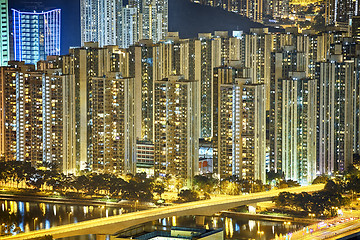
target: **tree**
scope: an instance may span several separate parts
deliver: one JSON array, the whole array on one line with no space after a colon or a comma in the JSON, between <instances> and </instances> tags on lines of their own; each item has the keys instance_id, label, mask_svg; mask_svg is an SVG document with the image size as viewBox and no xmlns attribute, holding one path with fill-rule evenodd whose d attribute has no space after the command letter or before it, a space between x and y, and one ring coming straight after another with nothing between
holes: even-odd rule
<instances>
[{"instance_id":1,"label":"tree","mask_svg":"<svg viewBox=\"0 0 360 240\"><path fill-rule=\"evenodd\" d=\"M168 174L164 177L164 181L166 185L168 190L177 190L175 191L179 194L181 189L186 185L186 180L182 178L175 177L169 174Z\"/></svg>"},{"instance_id":2,"label":"tree","mask_svg":"<svg viewBox=\"0 0 360 240\"><path fill-rule=\"evenodd\" d=\"M161 199L161 195L165 192L165 187L166 187L163 181L159 179L158 178L155 182L154 180L153 187L153 192L158 194Z\"/></svg>"},{"instance_id":3,"label":"tree","mask_svg":"<svg viewBox=\"0 0 360 240\"><path fill-rule=\"evenodd\" d=\"M360 164L360 155L358 154L353 154L353 166L359 166Z\"/></svg>"},{"instance_id":4,"label":"tree","mask_svg":"<svg viewBox=\"0 0 360 240\"><path fill-rule=\"evenodd\" d=\"M275 197L273 201L277 207L285 208L287 207L291 207L292 203L291 204L291 199L293 198L292 194L288 192L282 192L276 197Z\"/></svg>"},{"instance_id":5,"label":"tree","mask_svg":"<svg viewBox=\"0 0 360 240\"><path fill-rule=\"evenodd\" d=\"M356 176L360 176L360 172L352 163L351 166L350 164L344 173L345 176L347 177Z\"/></svg>"},{"instance_id":6,"label":"tree","mask_svg":"<svg viewBox=\"0 0 360 240\"><path fill-rule=\"evenodd\" d=\"M122 199L133 200L138 200L139 198L137 191L138 186L137 182L131 179L125 183L122 190L121 197Z\"/></svg>"},{"instance_id":7,"label":"tree","mask_svg":"<svg viewBox=\"0 0 360 240\"><path fill-rule=\"evenodd\" d=\"M152 188L152 180L147 178L146 179L146 174L142 173L138 173L140 174L137 174L131 179L126 182L123 187L121 195L123 199L134 200L146 201L150 201L153 199Z\"/></svg>"},{"instance_id":8,"label":"tree","mask_svg":"<svg viewBox=\"0 0 360 240\"><path fill-rule=\"evenodd\" d=\"M185 186L186 186L186 180L182 178L173 178L175 182L174 186L178 193L179 193L181 189Z\"/></svg>"},{"instance_id":9,"label":"tree","mask_svg":"<svg viewBox=\"0 0 360 240\"><path fill-rule=\"evenodd\" d=\"M289 188L287 187L289 187L286 182L287 181L280 181L279 186L278 185L279 189Z\"/></svg>"},{"instance_id":10,"label":"tree","mask_svg":"<svg viewBox=\"0 0 360 240\"><path fill-rule=\"evenodd\" d=\"M72 188L74 188L78 192L82 190L83 191L86 193L90 192L89 191L89 186L91 183L89 177L86 175L81 175L79 176L74 178L72 182L71 181Z\"/></svg>"},{"instance_id":11,"label":"tree","mask_svg":"<svg viewBox=\"0 0 360 240\"><path fill-rule=\"evenodd\" d=\"M309 211L311 206L312 196L306 192L301 192L303 193L297 194L294 197L294 202L295 206L298 210L302 209L308 212Z\"/></svg>"},{"instance_id":12,"label":"tree","mask_svg":"<svg viewBox=\"0 0 360 240\"><path fill-rule=\"evenodd\" d=\"M313 180L312 184L314 184L327 183L327 182L329 179L329 177L325 175L322 175L317 177Z\"/></svg>"},{"instance_id":13,"label":"tree","mask_svg":"<svg viewBox=\"0 0 360 240\"><path fill-rule=\"evenodd\" d=\"M297 181L291 180L287 180L286 183L288 186L289 187L299 187L300 185Z\"/></svg>"},{"instance_id":14,"label":"tree","mask_svg":"<svg viewBox=\"0 0 360 240\"><path fill-rule=\"evenodd\" d=\"M226 180L225 180L221 182L221 189L222 193L230 195L239 195L241 192L241 185L239 183L233 182Z\"/></svg>"},{"instance_id":15,"label":"tree","mask_svg":"<svg viewBox=\"0 0 360 240\"><path fill-rule=\"evenodd\" d=\"M282 180L284 181L280 181L279 186L280 189L291 187L297 187L301 185L297 182L292 180Z\"/></svg>"},{"instance_id":16,"label":"tree","mask_svg":"<svg viewBox=\"0 0 360 240\"><path fill-rule=\"evenodd\" d=\"M152 195L153 187L153 179L148 178L146 177L146 173L142 172L144 173L137 173L134 178L137 183L138 197L139 200L144 201L152 201L153 199L153 193Z\"/></svg>"},{"instance_id":17,"label":"tree","mask_svg":"<svg viewBox=\"0 0 360 240\"><path fill-rule=\"evenodd\" d=\"M303 210L309 213L315 214L316 216L320 216L324 215L329 216L335 216L337 212L337 209L348 204L349 204L349 199L342 196L340 192L324 190L313 193L312 195L304 192L297 194L292 194L288 192L282 192L273 200L278 207L285 208L293 208L297 210Z\"/></svg>"},{"instance_id":18,"label":"tree","mask_svg":"<svg viewBox=\"0 0 360 240\"><path fill-rule=\"evenodd\" d=\"M29 162L20 162L14 161L13 164L14 162L13 182L14 180L17 184L17 188L19 187L19 183L26 180L28 176L28 174L34 171L35 170L31 167L31 163Z\"/></svg>"},{"instance_id":19,"label":"tree","mask_svg":"<svg viewBox=\"0 0 360 240\"><path fill-rule=\"evenodd\" d=\"M30 173L28 178L27 180L27 184L34 187L36 190L40 190L42 186L43 186L45 182L45 177L44 179L45 174L46 173L42 170L37 169Z\"/></svg>"},{"instance_id":20,"label":"tree","mask_svg":"<svg viewBox=\"0 0 360 240\"><path fill-rule=\"evenodd\" d=\"M93 192L99 194L101 190L102 191L108 192L111 182L110 184L111 175L105 173L102 174L91 174L90 177L91 187Z\"/></svg>"},{"instance_id":21,"label":"tree","mask_svg":"<svg viewBox=\"0 0 360 240\"><path fill-rule=\"evenodd\" d=\"M109 194L113 196L117 196L121 194L122 190L124 187L126 183L126 181L121 178L118 178L113 175L112 176L110 180L109 193Z\"/></svg>"},{"instance_id":22,"label":"tree","mask_svg":"<svg viewBox=\"0 0 360 240\"><path fill-rule=\"evenodd\" d=\"M63 174L56 171L50 170L51 171L46 171L45 176L46 174L45 180L47 185L52 186L53 190L60 191L62 191L65 187L66 176Z\"/></svg>"},{"instance_id":23,"label":"tree","mask_svg":"<svg viewBox=\"0 0 360 240\"><path fill-rule=\"evenodd\" d=\"M335 216L336 214L336 208L339 208L346 205L348 202L347 198L342 197L341 193L332 192L324 190L325 191L321 191L313 193L312 198L310 210L313 214L314 212L316 216L326 215L329 216Z\"/></svg>"},{"instance_id":24,"label":"tree","mask_svg":"<svg viewBox=\"0 0 360 240\"><path fill-rule=\"evenodd\" d=\"M252 192L253 186L253 185L249 180L243 179L241 180L239 180L239 182L241 185L242 192L244 192L248 193Z\"/></svg>"},{"instance_id":25,"label":"tree","mask_svg":"<svg viewBox=\"0 0 360 240\"><path fill-rule=\"evenodd\" d=\"M324 190L330 192L337 193L341 193L342 191L341 187L332 180L329 180L325 185Z\"/></svg>"},{"instance_id":26,"label":"tree","mask_svg":"<svg viewBox=\"0 0 360 240\"><path fill-rule=\"evenodd\" d=\"M261 180L257 180L254 182L253 191L254 192L260 192L265 191L265 187Z\"/></svg>"},{"instance_id":27,"label":"tree","mask_svg":"<svg viewBox=\"0 0 360 240\"><path fill-rule=\"evenodd\" d=\"M282 172L275 172L275 170L269 170L271 171L267 171L266 174L266 178L267 182L271 182L273 180L279 179L277 180L283 179L283 175L284 176Z\"/></svg>"},{"instance_id":28,"label":"tree","mask_svg":"<svg viewBox=\"0 0 360 240\"><path fill-rule=\"evenodd\" d=\"M0 175L0 181L2 181L6 182L9 177L10 177L8 173L8 167L9 169L8 163L10 162L6 162L2 161L0 163L0 170L1 168Z\"/></svg>"},{"instance_id":29,"label":"tree","mask_svg":"<svg viewBox=\"0 0 360 240\"><path fill-rule=\"evenodd\" d=\"M65 195L67 191L73 189L72 182L74 181L75 177L74 175L70 174L68 175L63 175L62 182L62 186L61 190Z\"/></svg>"},{"instance_id":30,"label":"tree","mask_svg":"<svg viewBox=\"0 0 360 240\"><path fill-rule=\"evenodd\" d=\"M195 189L201 191L201 190L208 193L212 193L217 185L218 182L219 181L211 176L200 175L196 175L195 177L194 175L194 180L193 182Z\"/></svg>"},{"instance_id":31,"label":"tree","mask_svg":"<svg viewBox=\"0 0 360 240\"><path fill-rule=\"evenodd\" d=\"M348 177L348 178L345 186L346 190L353 192L360 193L360 178L357 176L352 176Z\"/></svg>"},{"instance_id":32,"label":"tree","mask_svg":"<svg viewBox=\"0 0 360 240\"><path fill-rule=\"evenodd\" d=\"M180 201L184 202L188 202L195 201L199 200L199 197L197 192L189 189L185 189L187 190L181 190L181 191L178 195Z\"/></svg>"}]
</instances>

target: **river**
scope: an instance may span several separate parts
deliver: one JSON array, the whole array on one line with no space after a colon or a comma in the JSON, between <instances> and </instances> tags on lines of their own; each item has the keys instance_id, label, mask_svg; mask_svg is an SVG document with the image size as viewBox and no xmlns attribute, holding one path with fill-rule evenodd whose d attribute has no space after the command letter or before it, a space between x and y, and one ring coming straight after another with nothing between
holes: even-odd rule
<instances>
[{"instance_id":1,"label":"river","mask_svg":"<svg viewBox=\"0 0 360 240\"><path fill-rule=\"evenodd\" d=\"M56 226L104 217L108 217L121 214L126 211L131 211L131 209L125 209L113 207L99 206L87 206L67 204L59 204L2 200L0 203L0 222L3 230L5 226L11 226L11 232L18 230L25 231L25 232L42 229L47 229ZM147 223L155 229L165 229L171 226L196 227L215 228L223 228L224 230L226 239L270 239L277 235L291 232L304 227L304 224L299 224L293 223L289 225L281 222L245 220L238 216L229 217L213 216L209 216L202 219L202 226L196 224L196 216L186 216L182 217L173 217ZM73 238L71 240L95 240L95 236L90 235ZM61 240L70 240L69 238Z\"/></svg>"}]
</instances>

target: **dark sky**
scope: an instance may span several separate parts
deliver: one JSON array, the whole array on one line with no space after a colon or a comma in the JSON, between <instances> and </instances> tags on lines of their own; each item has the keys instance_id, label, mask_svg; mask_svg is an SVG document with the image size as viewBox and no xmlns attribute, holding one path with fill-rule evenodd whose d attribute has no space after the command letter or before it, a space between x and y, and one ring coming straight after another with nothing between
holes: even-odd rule
<instances>
[{"instance_id":1,"label":"dark sky","mask_svg":"<svg viewBox=\"0 0 360 240\"><path fill-rule=\"evenodd\" d=\"M42 1L30 0L8 0L9 4L9 9L14 8L22 10L33 10L35 5L34 2L42 2L43 7L47 10L51 9L58 8L62 9L62 25L61 54L67 54L70 46L80 46L81 42L80 33L80 0L46 0Z\"/></svg>"}]
</instances>

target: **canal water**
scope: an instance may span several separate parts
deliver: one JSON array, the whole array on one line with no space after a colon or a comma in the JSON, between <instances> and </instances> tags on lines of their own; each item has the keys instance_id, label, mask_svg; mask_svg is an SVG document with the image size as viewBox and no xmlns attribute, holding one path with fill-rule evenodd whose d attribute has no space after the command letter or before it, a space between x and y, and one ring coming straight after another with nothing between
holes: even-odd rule
<instances>
[{"instance_id":1,"label":"canal water","mask_svg":"<svg viewBox=\"0 0 360 240\"><path fill-rule=\"evenodd\" d=\"M126 209L113 207L99 206L89 206L66 204L58 204L16 201L0 201L0 217L1 231L9 231L13 234L18 231L23 231L25 232L42 229L47 229L56 226L98 218L108 217L121 214L127 211L132 211L135 209ZM224 230L226 239L272 239L276 235L285 234L303 228L305 225L294 223L289 225L282 222L278 222L251 220L245 220L238 216L228 217L215 216L204 217L201 221L201 227L195 216L185 216L183 217L173 217L161 219L157 221L149 222L147 225L159 230L168 229L172 226L214 228L223 228ZM89 235L74 238L62 239L63 240L95 240L95 236Z\"/></svg>"}]
</instances>

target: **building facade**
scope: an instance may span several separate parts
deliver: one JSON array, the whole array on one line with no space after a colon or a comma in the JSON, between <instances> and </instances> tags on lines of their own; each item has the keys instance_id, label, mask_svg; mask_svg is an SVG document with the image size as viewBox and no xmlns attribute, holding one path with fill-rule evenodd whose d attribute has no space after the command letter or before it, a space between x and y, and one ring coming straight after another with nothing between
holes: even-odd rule
<instances>
[{"instance_id":1,"label":"building facade","mask_svg":"<svg viewBox=\"0 0 360 240\"><path fill-rule=\"evenodd\" d=\"M27 64L32 64L36 65L39 60L46 60L46 57L52 55L60 55L61 25L61 8L43 12L23 12L12 8L12 19L14 27L12 32L14 41L13 45L14 51L14 61L23 61Z\"/></svg>"},{"instance_id":2,"label":"building facade","mask_svg":"<svg viewBox=\"0 0 360 240\"><path fill-rule=\"evenodd\" d=\"M13 160L30 162L34 166L43 163L54 163L62 169L63 149L63 115L64 111L63 100L63 78L58 75L55 71L48 72L40 71L35 71L34 65L25 65L24 62L9 62L9 67L1 67L1 83L3 91L1 93L1 110L5 117L1 121L1 154L7 162Z\"/></svg>"},{"instance_id":3,"label":"building facade","mask_svg":"<svg viewBox=\"0 0 360 240\"><path fill-rule=\"evenodd\" d=\"M81 26L81 44L83 47L85 42L98 42L100 47L108 45L120 45L121 24L121 20L122 0L103 0L99 1L95 0L80 0Z\"/></svg>"},{"instance_id":4,"label":"building facade","mask_svg":"<svg viewBox=\"0 0 360 240\"><path fill-rule=\"evenodd\" d=\"M198 82L187 80L180 76L171 76L167 79L156 81L155 86L155 139L154 143L155 149L155 175L165 176L167 174L183 179L190 185L194 176L198 173L199 151L199 145L198 141L199 137L198 126L198 111L197 106Z\"/></svg>"},{"instance_id":5,"label":"building facade","mask_svg":"<svg viewBox=\"0 0 360 240\"><path fill-rule=\"evenodd\" d=\"M317 165L319 174L331 174L337 172L343 172L352 163L353 145L353 139L354 135L353 130L353 92L355 82L354 69L354 62L340 62L332 61L320 63L318 70L318 80L317 93L318 103L317 107L318 121L317 125L318 129L317 137L318 153L317 159L318 161Z\"/></svg>"},{"instance_id":6,"label":"building facade","mask_svg":"<svg viewBox=\"0 0 360 240\"><path fill-rule=\"evenodd\" d=\"M276 151L281 162L281 169L286 179L290 179L298 182L303 185L311 184L316 176L316 123L317 119L316 110L316 84L315 80L306 79L304 72L290 72L289 79L278 79L276 94L276 100L277 104L276 109L277 122L282 125L277 127L277 147Z\"/></svg>"},{"instance_id":7,"label":"building facade","mask_svg":"<svg viewBox=\"0 0 360 240\"><path fill-rule=\"evenodd\" d=\"M82 46L87 42L98 42L100 47L111 45L117 45L126 48L134 44L139 40L146 39L150 39L156 43L165 38L168 32L168 0L143 0L129 1L127 6L123 6L123 0L103 0L99 1L91 0L81 0L80 6L81 14L81 34L82 32L81 42Z\"/></svg>"}]
</instances>

